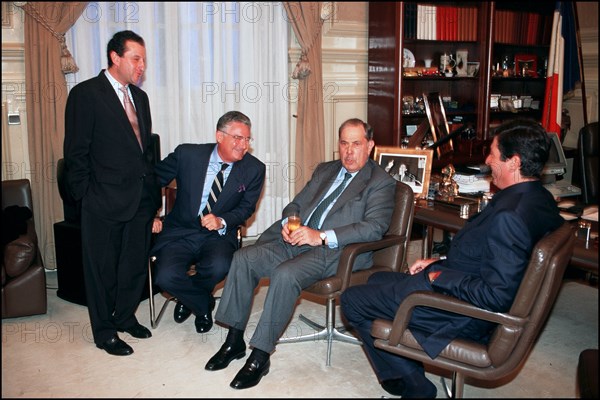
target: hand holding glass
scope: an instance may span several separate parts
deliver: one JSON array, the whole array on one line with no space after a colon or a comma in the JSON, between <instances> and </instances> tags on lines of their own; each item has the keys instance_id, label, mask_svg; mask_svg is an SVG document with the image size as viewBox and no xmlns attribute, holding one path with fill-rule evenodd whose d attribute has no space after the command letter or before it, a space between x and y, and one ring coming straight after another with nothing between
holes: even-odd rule
<instances>
[{"instance_id":1,"label":"hand holding glass","mask_svg":"<svg viewBox=\"0 0 600 400\"><path fill-rule=\"evenodd\" d=\"M290 232L291 233L295 230L301 226L301 220L298 212L292 212L288 217L287 225Z\"/></svg>"}]
</instances>

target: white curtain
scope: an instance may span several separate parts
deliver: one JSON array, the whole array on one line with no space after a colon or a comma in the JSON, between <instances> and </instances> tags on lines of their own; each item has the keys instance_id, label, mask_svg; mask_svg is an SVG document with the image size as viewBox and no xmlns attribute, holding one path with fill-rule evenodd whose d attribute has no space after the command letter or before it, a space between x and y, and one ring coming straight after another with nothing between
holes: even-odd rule
<instances>
[{"instance_id":1,"label":"white curtain","mask_svg":"<svg viewBox=\"0 0 600 400\"><path fill-rule=\"evenodd\" d=\"M115 32L126 29L132 30L145 39L148 68L141 86L148 94L150 99L154 132L160 134L163 158L179 144L214 142L216 124L219 117L229 110L238 110L249 116L252 121L252 135L255 139L251 152L268 166L264 189L255 216L247 223L246 236L256 236L281 216L282 209L289 201L289 135L288 118L290 105L288 71L288 24L282 3L223 2L99 2L89 3L82 16L67 34L68 47L80 69L78 73L66 76L71 87L98 74L101 69L107 67L106 45Z\"/></svg>"}]
</instances>

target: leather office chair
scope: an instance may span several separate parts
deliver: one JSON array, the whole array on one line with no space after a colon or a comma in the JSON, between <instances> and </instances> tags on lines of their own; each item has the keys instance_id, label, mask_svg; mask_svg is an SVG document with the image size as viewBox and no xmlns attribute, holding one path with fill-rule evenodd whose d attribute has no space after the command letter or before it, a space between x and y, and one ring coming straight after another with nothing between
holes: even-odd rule
<instances>
[{"instance_id":1,"label":"leather office chair","mask_svg":"<svg viewBox=\"0 0 600 400\"><path fill-rule=\"evenodd\" d=\"M599 157L598 143L599 139L598 134L598 122L594 122L586 125L580 129L577 148L577 170L579 179L578 182L581 186L582 192L582 199L585 204L598 204L598 187L600 184L600 177L598 169Z\"/></svg>"},{"instance_id":2,"label":"leather office chair","mask_svg":"<svg viewBox=\"0 0 600 400\"><path fill-rule=\"evenodd\" d=\"M442 378L448 397L462 397L465 376L487 381L495 381L517 371L525 361L542 329L553 306L561 286L564 272L569 262L574 245L575 237L572 226L565 221L565 224L539 241L534 248L525 274L510 310L505 313L490 312L450 296L431 292L421 291L411 294L401 303L393 321L379 319L373 322L371 333L375 338L375 347L401 356L420 361L428 365L452 372L452 386L450 390ZM426 306L493 322L498 324L487 345L465 339L455 339L433 360L423 350L407 327L413 310L416 306Z\"/></svg>"},{"instance_id":3,"label":"leather office chair","mask_svg":"<svg viewBox=\"0 0 600 400\"><path fill-rule=\"evenodd\" d=\"M325 326L320 325L300 314L299 319L319 332L293 337L280 338L278 343L292 343L327 339L327 348L326 365L331 366L331 356L332 344L334 340L357 344L362 344L356 337L344 333L346 328L335 328L335 312L336 302L343 291L348 287L365 283L371 274L380 271L399 271L405 268L407 248L411 233L414 210L414 194L411 187L398 181L396 185L394 209L390 226L387 232L381 240L370 242L350 244L344 248L338 266L336 275L326 278L315 283L302 291L326 300L326 307ZM373 265L368 269L353 271L354 262L358 254L373 251Z\"/></svg>"},{"instance_id":4,"label":"leather office chair","mask_svg":"<svg viewBox=\"0 0 600 400\"><path fill-rule=\"evenodd\" d=\"M2 286L1 290L2 318L20 317L41 314L45 314L47 310L47 296L45 272L34 221L31 188L29 179L2 180L3 240L1 267ZM32 212L22 216L19 210L10 206L26 207ZM13 216L8 213L14 211ZM14 219L14 223L8 222Z\"/></svg>"},{"instance_id":5,"label":"leather office chair","mask_svg":"<svg viewBox=\"0 0 600 400\"><path fill-rule=\"evenodd\" d=\"M149 296L149 309L151 326L153 329L157 327L166 309L170 302L175 302L179 301L176 297L165 291L161 290L154 285L153 273L156 257L152 256L149 260L148 265L148 286L150 293L156 293L158 290L165 299L165 300L157 315L154 296ZM177 186L174 179L164 190L165 200L165 214L167 214L173 209L177 191ZM238 248L242 248L242 226L239 226L237 230ZM195 265L192 264L189 269L189 272L195 270ZM217 300L219 297L215 297Z\"/></svg>"}]
</instances>

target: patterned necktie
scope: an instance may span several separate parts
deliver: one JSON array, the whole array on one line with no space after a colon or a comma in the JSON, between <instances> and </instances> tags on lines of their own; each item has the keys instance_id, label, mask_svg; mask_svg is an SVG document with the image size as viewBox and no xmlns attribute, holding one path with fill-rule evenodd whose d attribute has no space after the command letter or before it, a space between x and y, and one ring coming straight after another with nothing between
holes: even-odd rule
<instances>
[{"instance_id":1,"label":"patterned necktie","mask_svg":"<svg viewBox=\"0 0 600 400\"><path fill-rule=\"evenodd\" d=\"M202 217L210 213L215 204L224 184L224 170L230 165L226 163L222 163L220 171L216 175L212 185L208 199L207 205L202 212Z\"/></svg>"},{"instance_id":2,"label":"patterned necktie","mask_svg":"<svg viewBox=\"0 0 600 400\"><path fill-rule=\"evenodd\" d=\"M340 185L326 198L319 204L313 213L307 225L309 227L313 229L318 229L321 219L325 211L328 207L341 193L344 189L347 181L352 175L347 172L344 177L344 179Z\"/></svg>"},{"instance_id":3,"label":"patterned necktie","mask_svg":"<svg viewBox=\"0 0 600 400\"><path fill-rule=\"evenodd\" d=\"M142 144L137 115L134 107L129 96L126 86L122 86L119 88L124 95L124 107L128 118L131 124L137 138L140 148L142 148Z\"/></svg>"}]
</instances>

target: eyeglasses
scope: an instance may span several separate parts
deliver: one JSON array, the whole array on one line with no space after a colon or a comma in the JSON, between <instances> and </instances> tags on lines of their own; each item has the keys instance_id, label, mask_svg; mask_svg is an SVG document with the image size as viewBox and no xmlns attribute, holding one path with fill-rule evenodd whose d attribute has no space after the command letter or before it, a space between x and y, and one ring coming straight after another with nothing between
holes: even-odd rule
<instances>
[{"instance_id":1,"label":"eyeglasses","mask_svg":"<svg viewBox=\"0 0 600 400\"><path fill-rule=\"evenodd\" d=\"M219 131L219 132L232 137L234 141L240 143L238 142L245 141L247 145L248 144L252 144L254 141L254 139L250 137L247 138L239 135L232 135L224 131L220 130Z\"/></svg>"}]
</instances>

